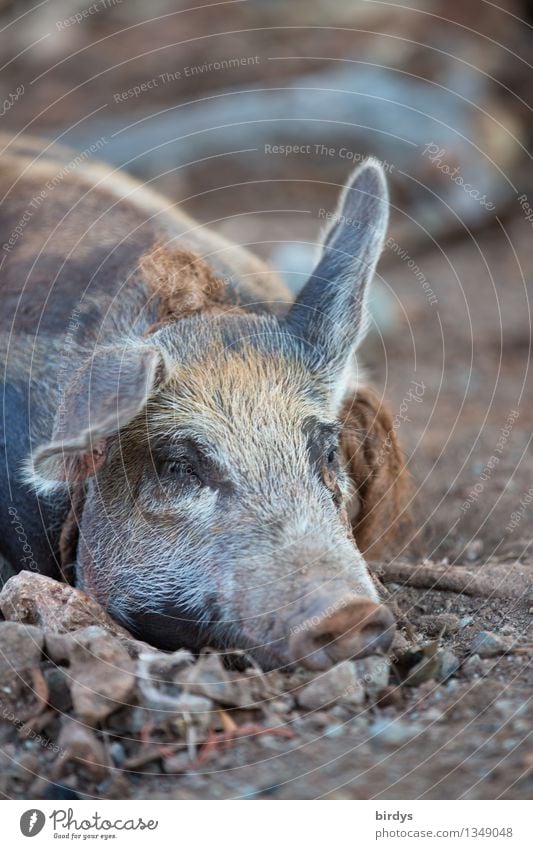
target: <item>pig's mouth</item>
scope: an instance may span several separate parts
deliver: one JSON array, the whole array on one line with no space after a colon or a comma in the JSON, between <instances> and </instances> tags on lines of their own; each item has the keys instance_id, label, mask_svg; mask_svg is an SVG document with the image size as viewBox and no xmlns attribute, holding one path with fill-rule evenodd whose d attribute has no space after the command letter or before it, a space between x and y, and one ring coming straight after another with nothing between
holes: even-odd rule
<instances>
[{"instance_id":1,"label":"pig's mouth","mask_svg":"<svg viewBox=\"0 0 533 849\"><path fill-rule=\"evenodd\" d=\"M339 607L319 605L306 618L299 616L296 624L269 621L265 636L259 633L252 634L238 622L228 623L220 616L208 618L192 616L190 609L180 609L173 605L165 609L143 611L125 617L117 616L134 635L160 649L170 651L185 648L197 653L207 646L228 654L234 654L258 664L266 671L280 670L289 671L299 666L318 671L326 670L343 660L360 658L375 654L386 654L391 646L395 631L394 618L388 608L373 601L359 596L352 596Z\"/></svg>"}]
</instances>

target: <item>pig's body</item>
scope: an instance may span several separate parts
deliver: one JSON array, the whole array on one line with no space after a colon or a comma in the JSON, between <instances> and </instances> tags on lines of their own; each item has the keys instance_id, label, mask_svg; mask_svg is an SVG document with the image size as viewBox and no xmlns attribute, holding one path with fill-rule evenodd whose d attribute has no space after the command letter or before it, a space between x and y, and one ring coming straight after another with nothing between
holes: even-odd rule
<instances>
[{"instance_id":1,"label":"pig's body","mask_svg":"<svg viewBox=\"0 0 533 849\"><path fill-rule=\"evenodd\" d=\"M203 227L177 209L168 200L120 172L86 158L78 162L75 152L50 142L22 136L15 142L1 135L0 176L0 359L5 380L0 441L6 458L0 463L0 550L13 569L36 568L43 574L57 576L59 535L71 502L65 494L40 500L21 479L20 469L32 450L50 438L59 401L60 388L95 345L113 342L121 333L145 333L158 319L161 300L139 272L139 260L158 242L172 241L203 256L227 283L223 296L230 303L253 304L256 309L278 308L288 297L288 292L274 272L249 253ZM9 245L17 225L22 230Z\"/></svg>"},{"instance_id":2,"label":"pig's body","mask_svg":"<svg viewBox=\"0 0 533 849\"><path fill-rule=\"evenodd\" d=\"M342 196L339 214L327 231L319 262L293 305L278 277L249 253L202 228L148 188L72 152L28 138L4 143L0 159L0 355L4 370L2 460L0 472L0 551L14 570L31 569L53 576L72 563L76 581L132 632L164 649L213 647L247 650L267 668L301 663L321 670L340 660L388 649L394 629L391 614L380 602L361 553L387 538L401 511L403 464L390 417L372 392L354 387L351 375L364 316L364 298L383 244L388 214L387 188L381 165L371 160L357 171Z\"/></svg>"}]
</instances>

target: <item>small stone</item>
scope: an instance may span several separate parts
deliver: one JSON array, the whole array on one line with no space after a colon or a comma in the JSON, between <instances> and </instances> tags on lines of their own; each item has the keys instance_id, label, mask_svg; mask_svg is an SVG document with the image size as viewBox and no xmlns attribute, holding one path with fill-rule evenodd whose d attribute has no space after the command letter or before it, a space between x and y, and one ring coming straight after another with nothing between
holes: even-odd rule
<instances>
[{"instance_id":1,"label":"small stone","mask_svg":"<svg viewBox=\"0 0 533 849\"><path fill-rule=\"evenodd\" d=\"M91 626L71 634L71 644L69 654L70 663L71 691L75 714L85 722L91 725L101 721L131 699L135 688L135 665L126 648L118 639L114 639L102 627Z\"/></svg>"},{"instance_id":2,"label":"small stone","mask_svg":"<svg viewBox=\"0 0 533 849\"><path fill-rule=\"evenodd\" d=\"M319 673L312 681L304 686L297 695L297 699L299 706L307 710L320 710L327 706L340 702L351 705L359 705L364 701L365 695L364 687L358 678L353 663L349 661L345 661L322 673Z\"/></svg>"},{"instance_id":3,"label":"small stone","mask_svg":"<svg viewBox=\"0 0 533 849\"><path fill-rule=\"evenodd\" d=\"M447 648L442 648L439 653L439 667L438 676L439 680L443 681L450 677L457 672L460 666L460 662L454 652Z\"/></svg>"},{"instance_id":4,"label":"small stone","mask_svg":"<svg viewBox=\"0 0 533 849\"><path fill-rule=\"evenodd\" d=\"M324 736L333 738L341 736L346 732L346 723L336 723L330 725L326 728L324 732Z\"/></svg>"},{"instance_id":5,"label":"small stone","mask_svg":"<svg viewBox=\"0 0 533 849\"><path fill-rule=\"evenodd\" d=\"M489 657L504 653L510 649L510 644L504 639L493 632L485 631L481 631L473 637L471 645L471 653L479 655L481 657Z\"/></svg>"},{"instance_id":6,"label":"small stone","mask_svg":"<svg viewBox=\"0 0 533 849\"><path fill-rule=\"evenodd\" d=\"M377 700L381 692L389 683L390 669L390 661L388 657L372 656L355 661L354 664L356 675L361 684L368 695L372 700Z\"/></svg>"},{"instance_id":7,"label":"small stone","mask_svg":"<svg viewBox=\"0 0 533 849\"><path fill-rule=\"evenodd\" d=\"M100 780L107 774L107 765L105 751L103 745L92 730L71 719L64 719L57 743L62 754L61 765L66 765L70 762L76 762L96 780Z\"/></svg>"},{"instance_id":8,"label":"small stone","mask_svg":"<svg viewBox=\"0 0 533 849\"><path fill-rule=\"evenodd\" d=\"M466 546L465 551L466 559L471 562L478 560L481 557L484 547L483 539L477 538L473 540Z\"/></svg>"},{"instance_id":9,"label":"small stone","mask_svg":"<svg viewBox=\"0 0 533 849\"><path fill-rule=\"evenodd\" d=\"M44 677L47 683L49 692L48 701L49 705L57 711L61 713L66 713L72 706L72 702L69 684L69 678L66 672L61 667L54 666L43 670Z\"/></svg>"},{"instance_id":10,"label":"small stone","mask_svg":"<svg viewBox=\"0 0 533 849\"><path fill-rule=\"evenodd\" d=\"M423 731L422 727L416 723L410 722L404 722L400 720L391 720L384 718L379 718L369 726L369 734L374 740L387 747L394 748L398 748L407 743Z\"/></svg>"},{"instance_id":11,"label":"small stone","mask_svg":"<svg viewBox=\"0 0 533 849\"><path fill-rule=\"evenodd\" d=\"M436 722L442 719L444 715L442 711L435 707L431 707L426 711L424 715L424 719L429 722Z\"/></svg>"},{"instance_id":12,"label":"small stone","mask_svg":"<svg viewBox=\"0 0 533 849\"><path fill-rule=\"evenodd\" d=\"M185 692L200 696L226 706L246 708L256 707L257 699L252 692L251 678L260 676L255 675L248 678L245 674L238 672L232 672L224 668L222 661L219 655L212 653L206 653L201 656L195 664L185 667L174 676L174 681L182 687Z\"/></svg>"},{"instance_id":13,"label":"small stone","mask_svg":"<svg viewBox=\"0 0 533 849\"><path fill-rule=\"evenodd\" d=\"M471 615L464 615L459 621L459 629L463 629L469 625L474 621L474 617Z\"/></svg>"},{"instance_id":14,"label":"small stone","mask_svg":"<svg viewBox=\"0 0 533 849\"><path fill-rule=\"evenodd\" d=\"M114 765L120 768L123 766L126 758L126 754L123 746L119 741L114 741L110 746L109 751Z\"/></svg>"},{"instance_id":15,"label":"small stone","mask_svg":"<svg viewBox=\"0 0 533 849\"><path fill-rule=\"evenodd\" d=\"M467 677L480 675L483 670L483 664L479 655L478 654L474 654L465 661L462 666L462 671Z\"/></svg>"},{"instance_id":16,"label":"small stone","mask_svg":"<svg viewBox=\"0 0 533 849\"><path fill-rule=\"evenodd\" d=\"M187 749L176 753L168 757L163 760L163 771L168 774L173 774L185 772L191 767L191 757Z\"/></svg>"}]
</instances>

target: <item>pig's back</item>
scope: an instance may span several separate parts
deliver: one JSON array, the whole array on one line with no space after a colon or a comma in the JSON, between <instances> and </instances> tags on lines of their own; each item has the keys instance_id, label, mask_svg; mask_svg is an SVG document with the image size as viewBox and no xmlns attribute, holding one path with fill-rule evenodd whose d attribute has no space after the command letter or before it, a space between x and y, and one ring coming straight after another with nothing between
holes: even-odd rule
<instances>
[{"instance_id":1,"label":"pig's back","mask_svg":"<svg viewBox=\"0 0 533 849\"><path fill-rule=\"evenodd\" d=\"M97 307L102 310L118 296L125 321L130 320L128 294L135 286L139 258L158 241L167 242L172 237L174 247L183 245L200 254L229 282L228 298L244 305L258 301L288 301L288 292L275 274L249 252L230 243L190 219L163 197L124 174L94 161L99 152L84 156L41 140L23 137L9 144L0 136L0 193L0 260L1 264L0 285L4 307L0 321L0 330L10 330L13 319L15 333L33 333L38 325L42 334L63 334L71 314L100 297Z\"/></svg>"}]
</instances>

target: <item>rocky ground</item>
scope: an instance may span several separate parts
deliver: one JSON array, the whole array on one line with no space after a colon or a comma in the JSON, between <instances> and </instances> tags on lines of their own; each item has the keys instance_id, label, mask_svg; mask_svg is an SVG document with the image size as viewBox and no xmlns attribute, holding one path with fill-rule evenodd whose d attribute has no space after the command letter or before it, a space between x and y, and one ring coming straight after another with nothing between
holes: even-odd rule
<instances>
[{"instance_id":1,"label":"rocky ground","mask_svg":"<svg viewBox=\"0 0 533 849\"><path fill-rule=\"evenodd\" d=\"M531 789L529 776L533 761L525 743L532 723L527 701L531 693L531 646L525 638L532 599L478 598L431 590L423 592L389 582L390 603L397 605L406 623L397 638L391 657L343 663L326 673L265 674L255 668L232 672L218 655L207 651L195 660L186 650L167 655L131 638L82 593L26 571L5 584L0 601L6 621L0 624L1 690L1 793L8 798L470 798L525 798Z\"/></svg>"}]
</instances>

